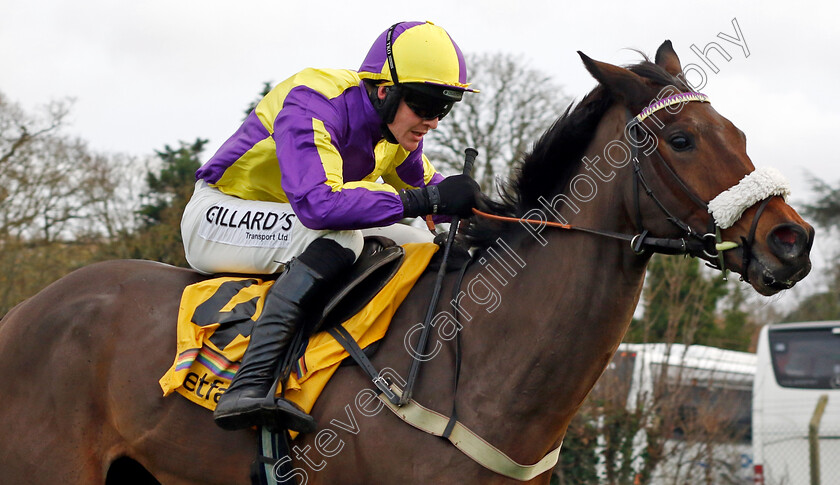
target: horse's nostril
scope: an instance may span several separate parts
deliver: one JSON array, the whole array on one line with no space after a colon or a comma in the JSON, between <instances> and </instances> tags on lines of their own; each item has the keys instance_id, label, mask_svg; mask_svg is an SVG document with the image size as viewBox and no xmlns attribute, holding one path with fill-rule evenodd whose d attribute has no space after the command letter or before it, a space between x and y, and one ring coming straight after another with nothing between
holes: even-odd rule
<instances>
[{"instance_id":1,"label":"horse's nostril","mask_svg":"<svg viewBox=\"0 0 840 485\"><path fill-rule=\"evenodd\" d=\"M792 224L782 224L773 229L768 236L768 243L774 255L784 261L789 261L794 260L802 256L809 248L809 239L808 234L805 229L798 225Z\"/></svg>"},{"instance_id":2,"label":"horse's nostril","mask_svg":"<svg viewBox=\"0 0 840 485\"><path fill-rule=\"evenodd\" d=\"M795 245L797 238L795 232L789 228L785 227L773 232L773 235L782 243L788 245Z\"/></svg>"}]
</instances>

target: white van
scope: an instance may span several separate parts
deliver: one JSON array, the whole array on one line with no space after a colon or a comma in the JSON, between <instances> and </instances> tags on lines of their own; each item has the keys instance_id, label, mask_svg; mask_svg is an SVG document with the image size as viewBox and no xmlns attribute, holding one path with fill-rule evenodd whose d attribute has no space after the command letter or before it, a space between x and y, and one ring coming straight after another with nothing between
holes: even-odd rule
<instances>
[{"instance_id":1,"label":"white van","mask_svg":"<svg viewBox=\"0 0 840 485\"><path fill-rule=\"evenodd\" d=\"M819 432L820 471L822 484L840 484L840 321L770 324L762 328L757 346L757 365L753 393L753 423L752 427L754 462L754 484L759 485L795 484L811 484L808 432L820 395L828 395L828 402L821 419Z\"/></svg>"}]
</instances>

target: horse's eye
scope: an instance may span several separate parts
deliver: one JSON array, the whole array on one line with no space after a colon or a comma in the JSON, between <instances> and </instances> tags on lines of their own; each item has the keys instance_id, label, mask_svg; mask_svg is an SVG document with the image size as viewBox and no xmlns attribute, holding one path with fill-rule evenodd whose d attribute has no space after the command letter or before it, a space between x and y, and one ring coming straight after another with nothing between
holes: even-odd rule
<instances>
[{"instance_id":1,"label":"horse's eye","mask_svg":"<svg viewBox=\"0 0 840 485\"><path fill-rule=\"evenodd\" d=\"M675 151L684 151L689 149L693 147L692 141L686 135L680 134L676 134L669 139L669 143Z\"/></svg>"}]
</instances>

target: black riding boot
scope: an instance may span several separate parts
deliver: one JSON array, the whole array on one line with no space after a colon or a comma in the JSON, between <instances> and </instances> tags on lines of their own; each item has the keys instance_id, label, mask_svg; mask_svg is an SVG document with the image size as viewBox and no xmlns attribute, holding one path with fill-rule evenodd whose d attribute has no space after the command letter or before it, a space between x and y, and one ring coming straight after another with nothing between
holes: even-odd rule
<instances>
[{"instance_id":1,"label":"black riding boot","mask_svg":"<svg viewBox=\"0 0 840 485\"><path fill-rule=\"evenodd\" d=\"M214 421L221 427L228 430L244 429L253 426L266 426L272 429L288 429L304 433L312 432L317 428L314 419L288 400L275 398L273 389L279 364L313 300L317 300L334 277L352 264L354 257L352 252L331 240L320 239L312 243L300 257L290 262L267 294L263 310L251 333L250 342L242 360L241 365L229 387L221 397L214 413Z\"/></svg>"}]
</instances>

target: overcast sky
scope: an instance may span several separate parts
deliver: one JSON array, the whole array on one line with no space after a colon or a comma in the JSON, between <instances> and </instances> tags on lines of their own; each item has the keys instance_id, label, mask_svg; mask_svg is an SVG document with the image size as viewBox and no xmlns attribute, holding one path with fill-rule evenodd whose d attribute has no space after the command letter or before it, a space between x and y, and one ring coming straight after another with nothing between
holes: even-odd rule
<instances>
[{"instance_id":1,"label":"overcast sky","mask_svg":"<svg viewBox=\"0 0 840 485\"><path fill-rule=\"evenodd\" d=\"M702 69L707 78L702 91L710 96L714 107L748 135L748 152L756 165L777 167L792 181L794 203L808 199L806 171L831 183L840 182L840 166L835 143L840 122L840 98L837 94L840 39L838 2L727 1L663 2L521 0L517 2L492 0L477 1L431 0L409 2L157 0L127 1L111 0L0 0L0 91L27 109L67 96L75 99L68 131L88 141L94 150L147 156L165 145L207 137L209 155L236 129L249 102L254 99L265 81L279 82L304 67L357 68L375 37L398 20L431 20L447 29L465 53L507 52L519 55L533 66L550 74L577 100L595 86L576 54L577 49L596 59L621 64L638 61L640 56L627 48L639 49L652 56L661 42L670 38L685 67L690 62ZM709 53L717 73L692 52L692 44L703 51L710 42L717 42L731 59L727 61L720 53ZM725 39L739 38L733 19L740 29L741 45ZM700 84L698 75L688 79Z\"/></svg>"}]
</instances>

